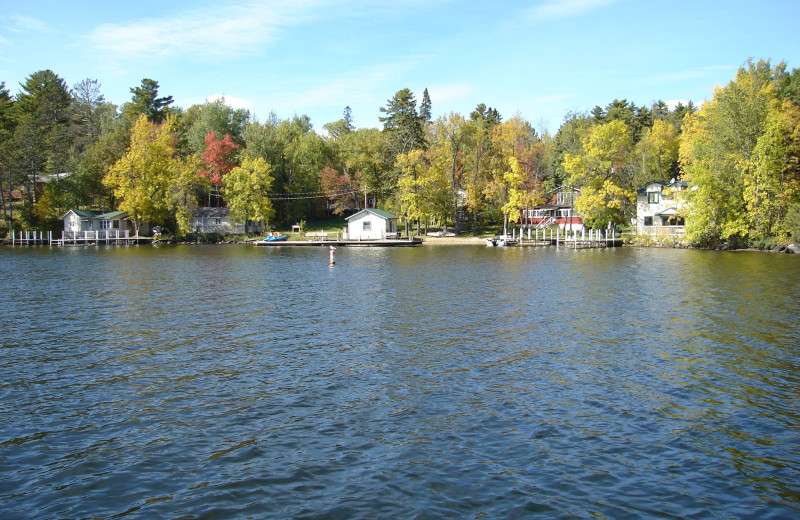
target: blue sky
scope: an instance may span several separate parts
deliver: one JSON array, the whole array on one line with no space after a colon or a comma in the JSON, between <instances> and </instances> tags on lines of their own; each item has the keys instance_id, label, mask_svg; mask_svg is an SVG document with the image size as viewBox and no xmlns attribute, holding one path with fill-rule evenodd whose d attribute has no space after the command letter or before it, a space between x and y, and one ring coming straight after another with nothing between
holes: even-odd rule
<instances>
[{"instance_id":1,"label":"blue sky","mask_svg":"<svg viewBox=\"0 0 800 520\"><path fill-rule=\"evenodd\" d=\"M795 0L727 1L570 0L506 1L395 0L386 3L363 0L169 1L106 2L33 0L22 2L5 0L0 19L0 78L14 95L30 73L51 68L72 86L85 78L99 79L105 99L119 105L131 99L129 90L146 77L160 82L160 95L173 95L177 105L185 108L223 94L230 105L248 108L257 119L264 121L272 110L282 119L306 113L319 131L325 123L341 118L345 106L350 106L357 127L379 127L379 109L398 90L410 87L420 101L423 89L428 87L435 117L455 111L466 116L479 102L497 108L505 119L518 113L538 128L557 130L568 110L585 111L618 98L648 105L655 100L701 102L712 97L714 87L726 85L748 57L785 61L790 69L800 67L800 2Z\"/></svg>"}]
</instances>

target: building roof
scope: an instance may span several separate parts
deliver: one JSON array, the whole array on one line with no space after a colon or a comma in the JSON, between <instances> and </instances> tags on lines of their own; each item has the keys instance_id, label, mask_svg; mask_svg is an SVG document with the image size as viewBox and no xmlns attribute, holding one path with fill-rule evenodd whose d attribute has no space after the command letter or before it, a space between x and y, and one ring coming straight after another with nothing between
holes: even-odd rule
<instances>
[{"instance_id":1,"label":"building roof","mask_svg":"<svg viewBox=\"0 0 800 520\"><path fill-rule=\"evenodd\" d=\"M688 181L676 181L674 179L668 182L666 181L652 181L647 183L643 186L637 190L637 195L645 195L647 192L647 188L652 185L659 185L662 191L666 187L677 186L680 188L684 188L688 187Z\"/></svg>"},{"instance_id":2,"label":"building roof","mask_svg":"<svg viewBox=\"0 0 800 520\"><path fill-rule=\"evenodd\" d=\"M360 215L365 212L373 214L381 218L388 220L394 219L395 221L398 217L380 209L368 208L360 211L346 218L345 220L349 220L354 218Z\"/></svg>"},{"instance_id":3,"label":"building roof","mask_svg":"<svg viewBox=\"0 0 800 520\"><path fill-rule=\"evenodd\" d=\"M127 218L128 214L124 211L114 211L99 214L94 218L105 220L111 220L121 218Z\"/></svg>"},{"instance_id":4,"label":"building roof","mask_svg":"<svg viewBox=\"0 0 800 520\"><path fill-rule=\"evenodd\" d=\"M36 177L37 182L42 183L49 183L54 181L58 181L66 178L72 175L72 172L61 172L54 174L38 174ZM29 178L33 179L32 174Z\"/></svg>"},{"instance_id":5,"label":"building roof","mask_svg":"<svg viewBox=\"0 0 800 520\"><path fill-rule=\"evenodd\" d=\"M109 220L129 217L125 211L110 211L112 212L93 210L78 210L74 209L69 211L62 216L62 220L71 212L78 216L82 220L98 219Z\"/></svg>"},{"instance_id":6,"label":"building roof","mask_svg":"<svg viewBox=\"0 0 800 520\"><path fill-rule=\"evenodd\" d=\"M675 216L678 208L673 206L660 212L655 214L655 216Z\"/></svg>"},{"instance_id":7,"label":"building roof","mask_svg":"<svg viewBox=\"0 0 800 520\"><path fill-rule=\"evenodd\" d=\"M70 211L75 214L83 220L91 219L105 212L100 211L91 210L71 210L66 213L62 219L68 215Z\"/></svg>"},{"instance_id":8,"label":"building roof","mask_svg":"<svg viewBox=\"0 0 800 520\"><path fill-rule=\"evenodd\" d=\"M196 209L194 213L194 217L228 217L230 213L230 207L202 207Z\"/></svg>"}]
</instances>

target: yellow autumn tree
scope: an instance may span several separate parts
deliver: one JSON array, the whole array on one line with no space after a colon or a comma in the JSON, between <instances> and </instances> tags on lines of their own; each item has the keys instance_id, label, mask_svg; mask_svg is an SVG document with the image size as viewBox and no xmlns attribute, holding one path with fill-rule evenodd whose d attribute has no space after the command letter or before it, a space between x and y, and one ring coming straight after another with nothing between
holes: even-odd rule
<instances>
[{"instance_id":1,"label":"yellow autumn tree","mask_svg":"<svg viewBox=\"0 0 800 520\"><path fill-rule=\"evenodd\" d=\"M723 242L739 247L775 233L793 197L792 170L791 159L791 137L796 131L796 119L791 114L793 105L779 102L778 87L784 74L784 64L772 67L769 62L748 60L729 84L716 90L712 100L704 104L699 112L687 116L683 126L680 149L680 163L684 180L690 181L691 187L687 194L689 212L686 229L688 239L699 245L716 245Z\"/></svg>"},{"instance_id":2,"label":"yellow autumn tree","mask_svg":"<svg viewBox=\"0 0 800 520\"><path fill-rule=\"evenodd\" d=\"M634 180L630 172L629 165L632 143L627 126L623 120L615 120L606 124L592 126L588 128L582 140L583 152L579 154L565 154L563 166L568 176L568 183L581 187L581 194L575 201L576 208L588 226L594 228L605 227L609 222L620 223L625 220L626 210L635 197Z\"/></svg>"},{"instance_id":3,"label":"yellow autumn tree","mask_svg":"<svg viewBox=\"0 0 800 520\"><path fill-rule=\"evenodd\" d=\"M134 231L138 235L142 223L163 224L170 217L170 210L168 194L175 174L180 169L181 163L175 156L175 150L172 144L172 132L175 122L174 118L170 117L162 124L155 124L149 121L145 115L141 115L136 121L133 128L129 147L125 155L112 166L102 182L113 190L114 196L119 202L119 209L128 213L134 225Z\"/></svg>"},{"instance_id":4,"label":"yellow autumn tree","mask_svg":"<svg viewBox=\"0 0 800 520\"><path fill-rule=\"evenodd\" d=\"M652 127L646 129L642 138L636 145L630 162L633 170L633 187L638 188L651 181L666 181L678 173L672 169L677 165L679 144L678 133L674 126L662 120L655 120Z\"/></svg>"},{"instance_id":5,"label":"yellow autumn tree","mask_svg":"<svg viewBox=\"0 0 800 520\"><path fill-rule=\"evenodd\" d=\"M222 192L230 208L230 216L235 222L258 221L270 222L274 215L274 209L269 196L274 180L271 167L263 158L245 157L241 165L231 170L225 177Z\"/></svg>"},{"instance_id":6,"label":"yellow autumn tree","mask_svg":"<svg viewBox=\"0 0 800 520\"><path fill-rule=\"evenodd\" d=\"M420 222L427 216L428 212L424 198L424 187L421 181L422 173L426 167L422 149L413 149L407 153L398 155L396 159L396 165L401 171L398 181L398 195L401 214L409 221L415 221L418 235L420 232Z\"/></svg>"},{"instance_id":7,"label":"yellow autumn tree","mask_svg":"<svg viewBox=\"0 0 800 520\"><path fill-rule=\"evenodd\" d=\"M758 158L751 174L744 178L744 197L747 205L750 231L754 238L759 239L775 236L781 241L788 242L790 231L784 220L791 204L800 201L800 108L789 100L782 101L772 100L764 123L764 132L759 138L753 153Z\"/></svg>"},{"instance_id":8,"label":"yellow autumn tree","mask_svg":"<svg viewBox=\"0 0 800 520\"><path fill-rule=\"evenodd\" d=\"M537 194L531 191L527 185L528 177L526 166L532 162L530 158L533 152L533 146L536 142L535 133L531 126L518 115L492 128L490 137L494 154L488 180L484 192L488 199L498 205L503 215L505 231L510 224L518 222L523 208L534 206Z\"/></svg>"}]
</instances>

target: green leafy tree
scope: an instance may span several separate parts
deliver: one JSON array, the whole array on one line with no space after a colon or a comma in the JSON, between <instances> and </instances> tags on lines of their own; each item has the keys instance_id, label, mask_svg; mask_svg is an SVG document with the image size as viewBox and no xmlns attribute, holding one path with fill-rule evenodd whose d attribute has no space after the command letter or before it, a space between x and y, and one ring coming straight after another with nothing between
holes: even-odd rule
<instances>
[{"instance_id":1,"label":"green leafy tree","mask_svg":"<svg viewBox=\"0 0 800 520\"><path fill-rule=\"evenodd\" d=\"M12 229L13 214L12 191L15 185L13 156L16 152L12 140L15 125L14 108L14 102L3 81L0 85L0 207L9 231Z\"/></svg>"},{"instance_id":2,"label":"green leafy tree","mask_svg":"<svg viewBox=\"0 0 800 520\"><path fill-rule=\"evenodd\" d=\"M352 132L355 128L352 122L352 115L350 107L348 105L344 110L342 119L324 125L324 128L330 137L335 140L348 133Z\"/></svg>"},{"instance_id":3,"label":"green leafy tree","mask_svg":"<svg viewBox=\"0 0 800 520\"><path fill-rule=\"evenodd\" d=\"M251 118L249 111L245 109L235 109L227 105L224 98L216 100L199 105L194 105L187 110L183 117L185 121L188 147L191 152L199 156L203 153L207 145L205 140L207 135L213 132L218 136L231 135L232 142L241 147L245 144L245 129Z\"/></svg>"},{"instance_id":4,"label":"green leafy tree","mask_svg":"<svg viewBox=\"0 0 800 520\"><path fill-rule=\"evenodd\" d=\"M11 185L23 184L26 197L20 216L24 227L31 229L43 229L44 219L49 221L63 209L58 206L63 200L61 196L50 198L50 203L38 212L35 207L41 195L40 181L43 174L51 175L57 189L62 192L63 187L58 185L67 169L70 150L71 97L65 81L50 70L43 70L30 75L22 85L14 106L15 127L12 142L7 144L8 160L11 164Z\"/></svg>"},{"instance_id":5,"label":"green leafy tree","mask_svg":"<svg viewBox=\"0 0 800 520\"><path fill-rule=\"evenodd\" d=\"M318 197L320 192L319 173L325 166L327 147L323 139L314 132L309 116L296 116L289 120L279 121L274 115L263 124L255 123L249 124L246 131L247 143L245 155L252 158L261 157L270 165L274 179L273 194L279 201L276 205L276 214L286 223L310 218L318 208L323 208Z\"/></svg>"},{"instance_id":6,"label":"green leafy tree","mask_svg":"<svg viewBox=\"0 0 800 520\"><path fill-rule=\"evenodd\" d=\"M136 121L139 115L145 115L150 122L155 123L160 123L164 121L169 113L169 108L173 101L173 96L158 97L159 82L148 78L143 78L139 87L129 88L132 95L131 101L123 106L123 114L130 121Z\"/></svg>"},{"instance_id":7,"label":"green leafy tree","mask_svg":"<svg viewBox=\"0 0 800 520\"><path fill-rule=\"evenodd\" d=\"M592 125L592 121L588 116L574 112L569 112L565 117L561 126L555 136L553 146L553 153L551 157L551 170L553 173L553 188L556 188L568 182L569 175L564 168L564 160L566 155L577 156L584 154L583 144L583 140Z\"/></svg>"},{"instance_id":8,"label":"green leafy tree","mask_svg":"<svg viewBox=\"0 0 800 520\"><path fill-rule=\"evenodd\" d=\"M800 202L796 202L789 205L785 222L786 229L787 229L793 243L800 244Z\"/></svg>"},{"instance_id":9,"label":"green leafy tree","mask_svg":"<svg viewBox=\"0 0 800 520\"><path fill-rule=\"evenodd\" d=\"M468 172L464 175L465 202L472 214L472 220L473 234L477 234L478 216L487 207L486 188L490 176L492 152L492 142L490 137L492 129L503 121L498 111L481 103L470 114L469 124L466 128L465 142Z\"/></svg>"},{"instance_id":10,"label":"green leafy tree","mask_svg":"<svg viewBox=\"0 0 800 520\"><path fill-rule=\"evenodd\" d=\"M780 99L784 100L787 99L797 106L800 106L800 69L795 68L788 74L786 74L779 93Z\"/></svg>"},{"instance_id":11,"label":"green leafy tree","mask_svg":"<svg viewBox=\"0 0 800 520\"><path fill-rule=\"evenodd\" d=\"M420 105L419 116L423 124L432 123L432 103L430 98L429 93L427 88L424 88L422 99Z\"/></svg>"},{"instance_id":12,"label":"green leafy tree","mask_svg":"<svg viewBox=\"0 0 800 520\"><path fill-rule=\"evenodd\" d=\"M391 196L396 188L396 178L394 173L395 159L390 163L385 160L388 155L388 144L383 133L376 129L358 129L344 136L340 144L344 160L344 170L349 179L348 183L358 188L363 196L372 193L378 202L385 196Z\"/></svg>"},{"instance_id":13,"label":"green leafy tree","mask_svg":"<svg viewBox=\"0 0 800 520\"><path fill-rule=\"evenodd\" d=\"M462 187L465 167L464 156L465 143L469 132L466 120L460 115L453 112L448 115L440 117L433 123L432 134L433 141L430 149L433 156L432 163L437 167L442 164L446 165L446 171L450 181L449 205L452 210L452 215L456 234L460 233L458 217L459 199L459 194Z\"/></svg>"},{"instance_id":14,"label":"green leafy tree","mask_svg":"<svg viewBox=\"0 0 800 520\"><path fill-rule=\"evenodd\" d=\"M105 99L100 90L99 80L86 78L73 86L73 96L75 135L73 146L79 153L99 140L101 135L102 113L105 104Z\"/></svg>"},{"instance_id":15,"label":"green leafy tree","mask_svg":"<svg viewBox=\"0 0 800 520\"><path fill-rule=\"evenodd\" d=\"M406 88L397 92L391 99L387 100L386 106L380 108L380 112L386 115L379 117L379 121L383 124L383 131L388 135L389 147L392 153L392 160L398 155L407 153L411 149L425 147L425 142L422 124L422 119L417 112L416 101L410 89Z\"/></svg>"}]
</instances>

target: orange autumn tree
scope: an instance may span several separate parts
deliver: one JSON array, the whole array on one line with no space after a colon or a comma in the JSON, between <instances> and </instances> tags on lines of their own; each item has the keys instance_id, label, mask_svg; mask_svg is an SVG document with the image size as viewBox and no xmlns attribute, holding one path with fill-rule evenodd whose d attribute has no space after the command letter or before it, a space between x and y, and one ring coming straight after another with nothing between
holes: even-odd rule
<instances>
[{"instance_id":1,"label":"orange autumn tree","mask_svg":"<svg viewBox=\"0 0 800 520\"><path fill-rule=\"evenodd\" d=\"M212 205L210 201L212 194L217 198L217 206L219 206L220 196L220 189L224 180L224 176L232 170L237 165L236 158L236 151L240 146L234 143L230 134L226 134L223 139L217 139L215 132L211 131L205 136L206 147L202 155L202 159L204 167L200 172L201 176L210 180L212 187L208 194L208 206Z\"/></svg>"},{"instance_id":2,"label":"orange autumn tree","mask_svg":"<svg viewBox=\"0 0 800 520\"><path fill-rule=\"evenodd\" d=\"M360 210L360 200L359 196L360 188L360 180L357 174L350 173L346 167L344 169L345 173L342 174L330 166L326 166L318 174L321 187L325 193L330 205L331 211L334 215L344 215L347 210Z\"/></svg>"}]
</instances>

